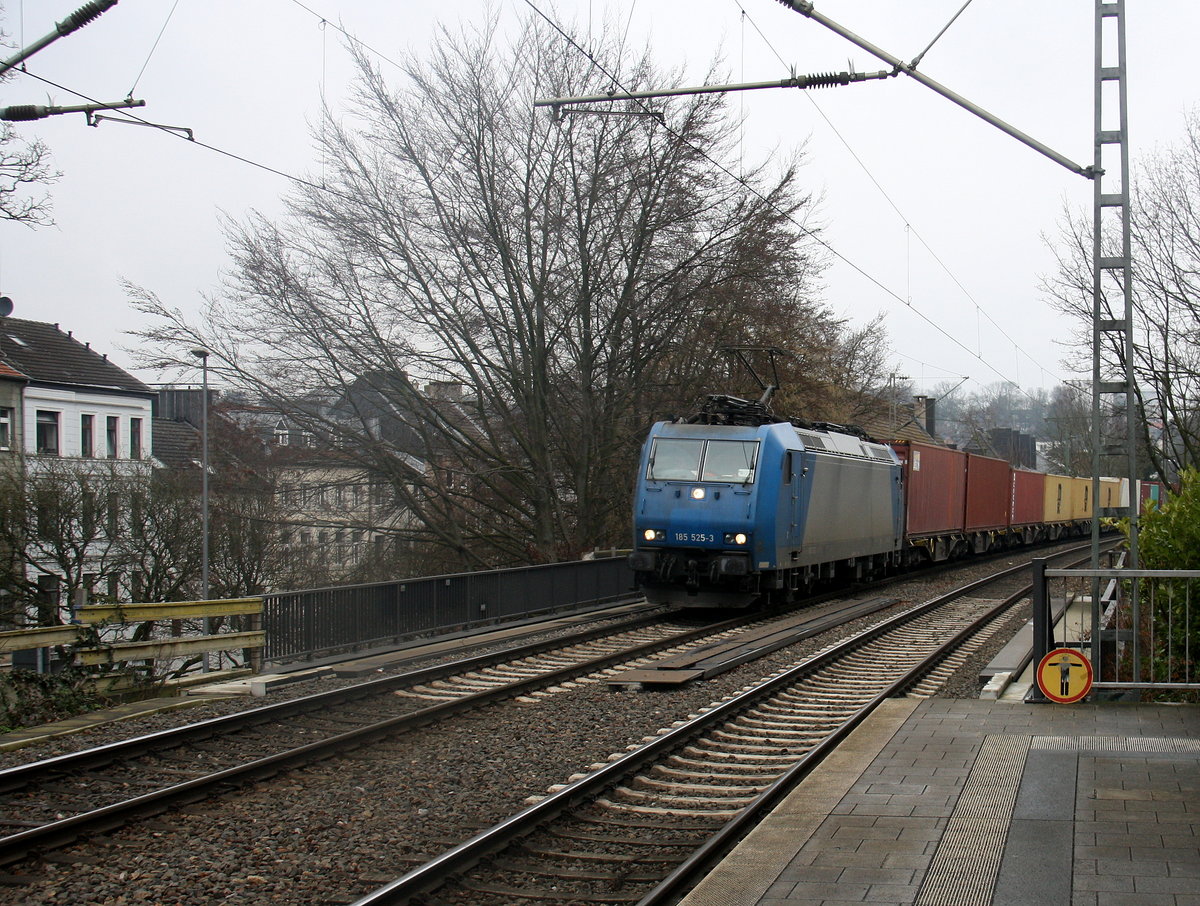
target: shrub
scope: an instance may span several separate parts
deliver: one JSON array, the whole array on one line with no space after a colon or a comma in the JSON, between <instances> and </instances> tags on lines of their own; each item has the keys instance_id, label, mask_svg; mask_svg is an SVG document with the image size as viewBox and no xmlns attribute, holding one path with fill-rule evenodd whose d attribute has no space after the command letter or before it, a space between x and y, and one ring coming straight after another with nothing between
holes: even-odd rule
<instances>
[{"instance_id":1,"label":"shrub","mask_svg":"<svg viewBox=\"0 0 1200 906\"><path fill-rule=\"evenodd\" d=\"M0 732L60 720L95 709L105 704L104 699L95 692L91 676L78 668L68 668L62 672L53 674L40 674L31 670L12 670L0 675Z\"/></svg>"},{"instance_id":2,"label":"shrub","mask_svg":"<svg viewBox=\"0 0 1200 906\"><path fill-rule=\"evenodd\" d=\"M1159 682L1196 682L1198 665L1189 642L1200 633L1200 581L1185 579L1143 579L1141 590L1143 621L1142 632L1143 676ZM1200 472L1190 468L1182 473L1179 490L1160 505L1143 514L1138 537L1139 564L1142 569L1173 570L1200 570Z\"/></svg>"},{"instance_id":3,"label":"shrub","mask_svg":"<svg viewBox=\"0 0 1200 906\"><path fill-rule=\"evenodd\" d=\"M1162 505L1148 511L1141 518L1138 540L1141 566L1146 569L1200 569L1200 471L1189 469L1182 472L1179 492L1170 496Z\"/></svg>"}]
</instances>

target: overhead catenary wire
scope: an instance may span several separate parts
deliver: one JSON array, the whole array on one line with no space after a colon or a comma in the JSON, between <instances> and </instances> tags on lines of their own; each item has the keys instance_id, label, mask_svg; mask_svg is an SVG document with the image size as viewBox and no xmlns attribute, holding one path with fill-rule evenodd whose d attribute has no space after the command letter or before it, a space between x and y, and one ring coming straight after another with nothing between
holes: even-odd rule
<instances>
[{"instance_id":1,"label":"overhead catenary wire","mask_svg":"<svg viewBox=\"0 0 1200 906\"><path fill-rule=\"evenodd\" d=\"M223 156L284 178L297 184L320 190L350 200L358 200L347 194L321 186L311 181L263 163L256 161L233 152L181 134L178 127L167 126L149 121L125 111L120 111L122 119L149 127ZM95 105L103 104L84 93L68 87L23 68L19 71L21 75L28 76L60 90L68 92Z\"/></svg>"},{"instance_id":2,"label":"overhead catenary wire","mask_svg":"<svg viewBox=\"0 0 1200 906\"><path fill-rule=\"evenodd\" d=\"M805 93L806 98L880 194L905 225L906 234L911 232L943 271L975 307L978 314L982 314L1010 344L1044 374L1047 369L1032 355L1018 344L1001 325L994 320L929 244L879 182L870 169L825 112L811 93ZM755 21L746 11L740 0L733 0L744 20L748 20L766 46L785 68L789 65ZM967 0L932 41L916 57L910 65L914 68L974 0ZM905 303L911 307L911 290Z\"/></svg>"},{"instance_id":3,"label":"overhead catenary wire","mask_svg":"<svg viewBox=\"0 0 1200 906\"><path fill-rule=\"evenodd\" d=\"M348 194L221 147L180 134L171 127L164 126L124 112L120 118L126 121L157 129L187 140L214 153L283 178L295 184L361 203L364 199L352 197ZM840 252L793 216L788 215L791 222L835 257L839 259L887 295L910 308L924 321L953 344L978 360L1003 380L1009 379L994 366L974 353L961 341L947 332L941 325L905 300L875 277ZM294 4L322 22L335 28L350 40L379 58L403 71L404 66L360 40L340 26L329 21L298 0L291 0ZM620 82L588 51L582 47L529 0L525 0L527 6L582 53L616 85ZM718 161L693 145L694 149L724 174L744 186L761 200L779 210L771 201ZM96 104L100 103L87 95L22 68L22 73ZM676 137L683 141L681 136L671 130ZM751 24L762 34L751 18Z\"/></svg>"},{"instance_id":4,"label":"overhead catenary wire","mask_svg":"<svg viewBox=\"0 0 1200 906\"><path fill-rule=\"evenodd\" d=\"M985 318L1022 354L1044 374L1046 368L1022 347L985 311L957 277L929 245L919 231L911 227L907 218L871 172L861 158L824 112L811 94L806 92L806 97L878 191L937 263ZM962 342L948 334L938 323L927 316L912 304L911 296L902 298L848 259L801 223L791 216L789 219L830 252L910 310L969 355L976 359L1003 380L1010 379ZM318 19L322 26L329 25L348 39L403 72L401 64L362 41L339 25L334 24L300 0L290 0L293 4ZM616 85L620 84L618 79L602 66L592 53L573 39L551 18L545 14L530 0L525 0L526 5L560 34ZM788 65L739 0L733 0L745 20L749 22L775 56L784 66ZM915 66L974 0L967 0L947 24L910 65ZM694 148L722 171L769 203L763 196L747 184L741 176L733 173L700 149ZM627 40L634 12L631 7L622 36L622 42ZM304 184L314 185L306 181L296 179ZM648 114L655 115L654 111L646 110ZM589 7L589 29L591 20Z\"/></svg>"},{"instance_id":5,"label":"overhead catenary wire","mask_svg":"<svg viewBox=\"0 0 1200 906\"><path fill-rule=\"evenodd\" d=\"M352 34L339 25L334 23L299 0L290 0L293 4L336 30L350 41L368 51L379 59L390 64L400 70L405 70L402 65Z\"/></svg>"},{"instance_id":6,"label":"overhead catenary wire","mask_svg":"<svg viewBox=\"0 0 1200 906\"><path fill-rule=\"evenodd\" d=\"M132 97L136 89L137 85L149 64L179 4L180 0L175 0L148 54L131 87L127 93L127 97Z\"/></svg>"},{"instance_id":7,"label":"overhead catenary wire","mask_svg":"<svg viewBox=\"0 0 1200 906\"><path fill-rule=\"evenodd\" d=\"M904 305L950 342L978 361L1003 381L1011 380L995 366L970 349L963 341L949 333L942 325L916 307L907 303L900 295L839 251L789 213L778 207L771 200L701 148L690 142L665 123L664 127L677 139L707 160L722 173L741 185L794 224L808 236L887 295ZM531 0L522 0L528 7L598 68L602 73L625 93L630 93L615 75L597 61L592 53L582 46ZM644 109L650 110L640 98L630 98L633 102Z\"/></svg>"}]
</instances>

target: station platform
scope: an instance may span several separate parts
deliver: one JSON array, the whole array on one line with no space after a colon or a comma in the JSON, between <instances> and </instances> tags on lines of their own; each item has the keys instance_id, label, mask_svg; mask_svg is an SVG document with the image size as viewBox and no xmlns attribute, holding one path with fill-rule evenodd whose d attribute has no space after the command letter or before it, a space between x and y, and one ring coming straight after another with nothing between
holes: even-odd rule
<instances>
[{"instance_id":1,"label":"station platform","mask_svg":"<svg viewBox=\"0 0 1200 906\"><path fill-rule=\"evenodd\" d=\"M1200 906L1200 706L1120 703L1033 704L1012 700L931 699L889 700L811 774L682 901L683 906L837 906L853 903L945 906Z\"/></svg>"}]
</instances>

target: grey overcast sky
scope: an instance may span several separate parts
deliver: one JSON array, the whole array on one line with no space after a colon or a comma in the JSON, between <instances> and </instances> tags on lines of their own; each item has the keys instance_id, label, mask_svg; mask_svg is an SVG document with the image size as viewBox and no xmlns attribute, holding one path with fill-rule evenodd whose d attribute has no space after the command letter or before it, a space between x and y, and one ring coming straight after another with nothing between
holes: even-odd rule
<instances>
[{"instance_id":1,"label":"grey overcast sky","mask_svg":"<svg viewBox=\"0 0 1200 906\"><path fill-rule=\"evenodd\" d=\"M808 143L803 180L821 195L825 239L838 255L826 276L826 300L855 324L884 313L898 369L922 390L969 375L968 388L1010 379L1026 387L1049 386L1071 376L1060 364L1070 325L1048 309L1037 285L1054 264L1042 236L1056 236L1064 206L1089 210L1093 185L905 76L838 89L747 92L731 98L732 109L744 115L747 160ZM115 101L131 94L148 102L137 114L150 122L187 127L205 144L284 173L305 176L315 171L312 132L323 93L336 111L347 93L350 68L335 22L390 59L425 52L440 22L455 27L485 17L488 6L472 0L122 0L94 23L40 52L0 89L3 104ZM52 187L56 226L38 229L0 222L0 291L14 300L16 316L58 323L126 367L136 318L119 285L125 277L186 311L199 312L202 294L215 292L228 262L219 218L239 218L252 208L276 214L289 179L161 131L110 122L89 129L80 113L17 126L46 140L64 177ZM922 72L1083 166L1092 163L1093 1L974 0L922 60ZM732 81L760 81L800 73L886 68L875 58L773 0L612 0L496 0L492 8L508 23L541 11L558 22L586 28L607 15L651 46L660 65L680 67L695 84L719 55ZM1181 139L1185 114L1197 100L1191 61L1200 24L1200 5L1186 0L1127 2L1129 115L1133 161ZM963 0L817 0L816 9L894 55L911 61L963 7ZM83 0L5 0L4 24L12 43L23 47L46 34ZM138 372L144 380L189 377ZM399 86L404 76L381 60Z\"/></svg>"}]
</instances>

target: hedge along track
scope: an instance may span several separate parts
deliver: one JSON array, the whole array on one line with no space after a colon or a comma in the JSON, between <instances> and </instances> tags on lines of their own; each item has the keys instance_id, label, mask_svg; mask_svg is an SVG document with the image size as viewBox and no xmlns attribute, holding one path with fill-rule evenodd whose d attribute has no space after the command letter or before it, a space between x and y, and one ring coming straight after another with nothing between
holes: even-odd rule
<instances>
[{"instance_id":1,"label":"hedge along track","mask_svg":"<svg viewBox=\"0 0 1200 906\"><path fill-rule=\"evenodd\" d=\"M355 902L354 906L388 906L408 903L485 905L522 903L637 903L646 906L674 901L886 698L906 693L926 697L996 630L1011 607L1030 594L1026 585L998 602L972 596L1029 568L1022 564L961 588L888 619L647 740L632 752L614 757L516 815ZM1077 556L1079 549L1058 555Z\"/></svg>"}]
</instances>

